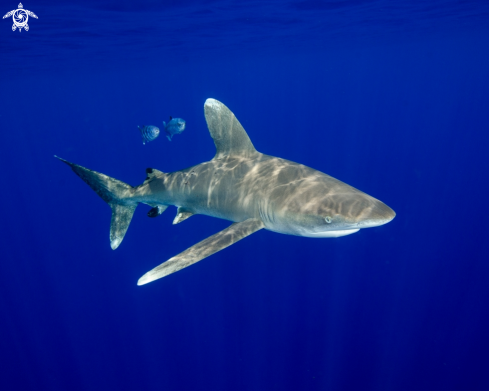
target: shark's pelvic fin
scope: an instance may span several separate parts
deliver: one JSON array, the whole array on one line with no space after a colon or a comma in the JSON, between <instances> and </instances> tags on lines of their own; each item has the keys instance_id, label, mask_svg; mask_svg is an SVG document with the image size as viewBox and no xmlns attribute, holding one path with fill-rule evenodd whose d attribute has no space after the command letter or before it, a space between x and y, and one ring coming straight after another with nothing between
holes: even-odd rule
<instances>
[{"instance_id":1,"label":"shark's pelvic fin","mask_svg":"<svg viewBox=\"0 0 489 391\"><path fill-rule=\"evenodd\" d=\"M102 199L108 203L112 210L111 226L110 231L110 236L111 248L115 250L119 246L123 239L130 223L138 202L131 201L133 191L133 187L121 181L115 179L103 174L88 169L55 156L57 158L71 167L73 171L93 189Z\"/></svg>"},{"instance_id":2,"label":"shark's pelvic fin","mask_svg":"<svg viewBox=\"0 0 489 391\"><path fill-rule=\"evenodd\" d=\"M191 265L231 245L257 231L265 227L263 223L260 219L249 219L242 222L236 223L189 248L183 252L158 266L141 277L138 281L138 285L143 285L173 273Z\"/></svg>"},{"instance_id":3,"label":"shark's pelvic fin","mask_svg":"<svg viewBox=\"0 0 489 391\"><path fill-rule=\"evenodd\" d=\"M193 215L194 213L182 207L178 207L177 214L173 221L173 223L174 225L179 223L187 219Z\"/></svg>"},{"instance_id":4,"label":"shark's pelvic fin","mask_svg":"<svg viewBox=\"0 0 489 391\"><path fill-rule=\"evenodd\" d=\"M251 157L257 153L257 152L246 132L234 115L224 104L214 99L207 99L204 106L205 118L212 138L213 138L216 148L216 154L214 159L221 159L228 156L234 156Z\"/></svg>"}]
</instances>

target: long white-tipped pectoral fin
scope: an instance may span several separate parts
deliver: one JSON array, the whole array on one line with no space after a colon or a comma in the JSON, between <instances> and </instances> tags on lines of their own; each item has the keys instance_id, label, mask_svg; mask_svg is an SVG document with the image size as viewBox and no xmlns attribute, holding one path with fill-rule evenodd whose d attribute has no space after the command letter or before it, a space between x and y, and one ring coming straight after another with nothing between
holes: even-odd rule
<instances>
[{"instance_id":1,"label":"long white-tipped pectoral fin","mask_svg":"<svg viewBox=\"0 0 489 391\"><path fill-rule=\"evenodd\" d=\"M198 243L176 256L171 258L165 262L143 275L138 281L138 285L143 285L173 273L189 266L229 246L257 231L265 227L263 223L260 219L249 219L242 222L236 223Z\"/></svg>"}]
</instances>

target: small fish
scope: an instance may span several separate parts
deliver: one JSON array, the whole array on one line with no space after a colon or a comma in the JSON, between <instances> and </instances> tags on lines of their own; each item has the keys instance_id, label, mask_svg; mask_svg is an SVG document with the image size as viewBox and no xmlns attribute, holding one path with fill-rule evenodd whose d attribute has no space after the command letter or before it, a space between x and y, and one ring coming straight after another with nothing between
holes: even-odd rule
<instances>
[{"instance_id":1,"label":"small fish","mask_svg":"<svg viewBox=\"0 0 489 391\"><path fill-rule=\"evenodd\" d=\"M143 144L154 140L158 137L160 133L160 129L156 126L148 125L148 126L138 127L141 133Z\"/></svg>"},{"instance_id":2,"label":"small fish","mask_svg":"<svg viewBox=\"0 0 489 391\"><path fill-rule=\"evenodd\" d=\"M164 129L168 139L171 141L172 136L178 134L182 133L185 128L186 124L185 120L184 120L180 118L172 118L170 115L170 120L167 125L163 120Z\"/></svg>"}]
</instances>

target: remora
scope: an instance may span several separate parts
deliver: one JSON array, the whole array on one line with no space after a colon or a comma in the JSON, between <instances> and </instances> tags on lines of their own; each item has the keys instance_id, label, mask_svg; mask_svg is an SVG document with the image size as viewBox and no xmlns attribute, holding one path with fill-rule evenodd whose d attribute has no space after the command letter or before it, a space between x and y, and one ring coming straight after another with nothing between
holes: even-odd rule
<instances>
[{"instance_id":1,"label":"remora","mask_svg":"<svg viewBox=\"0 0 489 391\"><path fill-rule=\"evenodd\" d=\"M64 162L109 204L112 210L110 237L112 249L116 249L122 242L138 203L143 203L153 207L147 215L154 217L162 213L170 204L179 207L173 224L177 224L195 214L201 214L233 221L229 227L191 247L148 272L139 279L138 285L142 285L163 277L189 266L229 246L262 228L279 233L316 238L337 237L352 234L363 228L379 226L390 222L395 216L395 212L382 202L334 178L304 165L260 153L255 149L246 132L234 115L225 105L215 99L207 99L204 108L207 125L216 147L216 154L212 160L180 171L166 173L153 169L146 169L147 177L141 185L134 187L115 179L59 158Z\"/></svg>"}]
</instances>

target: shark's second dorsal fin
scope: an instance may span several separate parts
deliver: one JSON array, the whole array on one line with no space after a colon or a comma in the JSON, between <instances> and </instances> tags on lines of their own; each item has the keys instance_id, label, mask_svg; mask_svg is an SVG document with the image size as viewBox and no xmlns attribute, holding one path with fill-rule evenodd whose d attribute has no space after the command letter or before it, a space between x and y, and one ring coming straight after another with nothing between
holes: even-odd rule
<instances>
[{"instance_id":1,"label":"shark's second dorsal fin","mask_svg":"<svg viewBox=\"0 0 489 391\"><path fill-rule=\"evenodd\" d=\"M233 113L222 103L214 99L208 98L205 103L204 108L206 121L212 138L216 146L216 154L214 159L218 159L230 156L252 157L257 152L247 134Z\"/></svg>"},{"instance_id":2,"label":"shark's second dorsal fin","mask_svg":"<svg viewBox=\"0 0 489 391\"><path fill-rule=\"evenodd\" d=\"M145 183L150 180L154 178L156 175L156 177L160 177L164 175L164 173L163 172L153 168L147 168L146 171L146 176Z\"/></svg>"}]
</instances>

